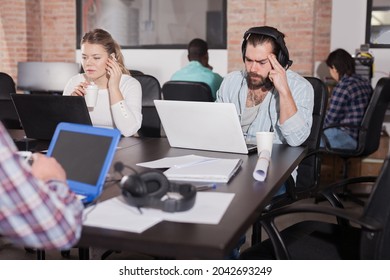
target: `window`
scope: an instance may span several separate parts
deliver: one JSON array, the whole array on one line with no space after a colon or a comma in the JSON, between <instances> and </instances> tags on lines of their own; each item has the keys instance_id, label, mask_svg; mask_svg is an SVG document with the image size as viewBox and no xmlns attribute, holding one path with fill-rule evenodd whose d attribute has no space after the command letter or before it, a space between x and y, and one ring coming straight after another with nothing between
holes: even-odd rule
<instances>
[{"instance_id":1,"label":"window","mask_svg":"<svg viewBox=\"0 0 390 280\"><path fill-rule=\"evenodd\" d=\"M77 0L77 47L79 48L81 38L84 33L95 28L102 28L110 32L115 40L120 44L122 48L186 48L188 43L194 38L201 38L207 41L210 49L226 49L226 0L112 0Z\"/></svg>"},{"instance_id":2,"label":"window","mask_svg":"<svg viewBox=\"0 0 390 280\"><path fill-rule=\"evenodd\" d=\"M367 9L366 32L366 43L370 45L371 48L390 48L390 4L388 0L367 0Z\"/></svg>"}]
</instances>

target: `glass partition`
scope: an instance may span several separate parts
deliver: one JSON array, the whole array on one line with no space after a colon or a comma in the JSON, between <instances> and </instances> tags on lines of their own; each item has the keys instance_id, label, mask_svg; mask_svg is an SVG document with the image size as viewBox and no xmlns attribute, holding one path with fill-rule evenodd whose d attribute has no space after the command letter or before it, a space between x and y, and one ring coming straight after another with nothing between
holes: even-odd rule
<instances>
[{"instance_id":1,"label":"glass partition","mask_svg":"<svg viewBox=\"0 0 390 280\"><path fill-rule=\"evenodd\" d=\"M367 9L366 32L366 43L370 45L371 48L390 48L390 0L367 0Z\"/></svg>"},{"instance_id":2,"label":"glass partition","mask_svg":"<svg viewBox=\"0 0 390 280\"><path fill-rule=\"evenodd\" d=\"M200 38L207 41L210 49L226 49L226 0L112 0L77 0L77 47L78 49L82 34L95 28L102 28L110 32L114 38L118 41L122 48L165 48L169 49L182 48L186 48L188 43L195 38Z\"/></svg>"}]
</instances>

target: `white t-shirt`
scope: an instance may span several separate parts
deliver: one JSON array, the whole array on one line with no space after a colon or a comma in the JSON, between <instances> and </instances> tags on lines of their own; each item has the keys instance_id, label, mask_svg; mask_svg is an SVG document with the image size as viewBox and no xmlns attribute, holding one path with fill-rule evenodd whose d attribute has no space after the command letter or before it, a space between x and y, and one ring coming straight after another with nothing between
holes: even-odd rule
<instances>
[{"instance_id":1,"label":"white t-shirt","mask_svg":"<svg viewBox=\"0 0 390 280\"><path fill-rule=\"evenodd\" d=\"M121 78L119 87L124 99L125 100L112 105L110 103L108 89L99 89L97 102L95 108L89 108L88 107L93 126L115 128L119 129L122 135L126 137L134 135L138 131L141 126L142 120L142 91L140 83L131 76L123 74ZM75 88L82 82L86 81L83 74L78 74L70 79L64 90L63 95L71 95Z\"/></svg>"}]
</instances>

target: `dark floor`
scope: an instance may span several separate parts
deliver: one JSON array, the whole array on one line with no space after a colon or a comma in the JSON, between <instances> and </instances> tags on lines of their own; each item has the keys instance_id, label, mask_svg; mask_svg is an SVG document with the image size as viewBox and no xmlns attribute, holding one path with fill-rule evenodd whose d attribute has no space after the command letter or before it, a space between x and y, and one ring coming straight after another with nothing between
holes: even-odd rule
<instances>
[{"instance_id":1,"label":"dark floor","mask_svg":"<svg viewBox=\"0 0 390 280\"><path fill-rule=\"evenodd\" d=\"M32 260L36 259L36 253L29 251L22 247L6 243L0 239L0 260ZM316 214L310 214L305 213L301 214L294 214L283 217L277 220L277 224L281 229L293 223L303 219L320 219L325 221L336 222L336 219L330 217ZM78 259L78 249L73 249L67 254L61 254L61 252L55 251L46 251L45 259L54 260L62 260L67 259L74 260ZM151 257L129 252L113 252L105 259L151 259ZM107 251L95 248L89 252L91 259L100 259L102 254ZM345 201L345 208L355 211L362 211L362 207L350 201ZM247 231L246 242L240 249L244 249L250 246L251 234L252 233L251 228ZM314 203L313 199L308 200L304 200L297 203ZM262 237L266 239L266 234L262 232ZM325 206L328 202L319 202Z\"/></svg>"}]
</instances>

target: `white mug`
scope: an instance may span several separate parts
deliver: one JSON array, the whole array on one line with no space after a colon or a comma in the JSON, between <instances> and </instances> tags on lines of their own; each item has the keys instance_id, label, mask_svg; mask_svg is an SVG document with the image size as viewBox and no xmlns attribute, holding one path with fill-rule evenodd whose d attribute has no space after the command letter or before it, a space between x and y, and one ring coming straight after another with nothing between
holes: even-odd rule
<instances>
[{"instance_id":1,"label":"white mug","mask_svg":"<svg viewBox=\"0 0 390 280\"><path fill-rule=\"evenodd\" d=\"M98 86L93 82L87 86L86 90L85 99L87 106L92 108L96 106L98 95Z\"/></svg>"},{"instance_id":2,"label":"white mug","mask_svg":"<svg viewBox=\"0 0 390 280\"><path fill-rule=\"evenodd\" d=\"M274 132L258 132L256 133L257 151L258 155L264 150L265 150L269 151L270 155L272 154L272 150L274 137Z\"/></svg>"}]
</instances>

